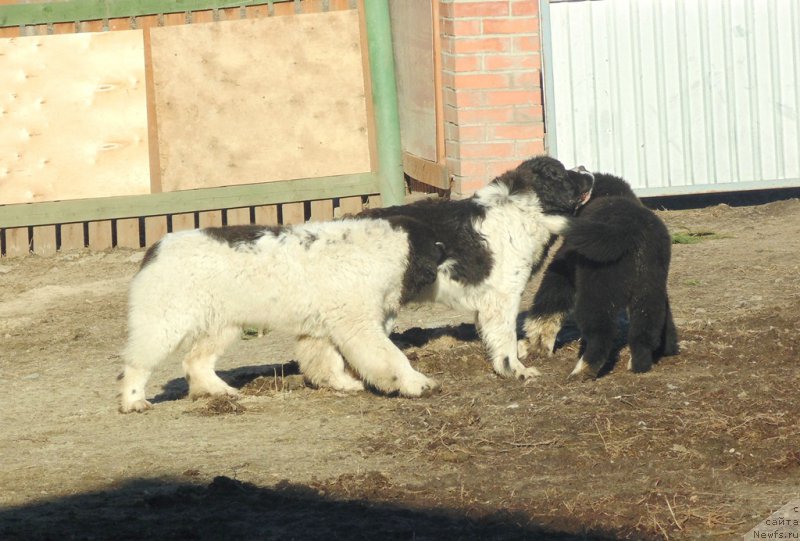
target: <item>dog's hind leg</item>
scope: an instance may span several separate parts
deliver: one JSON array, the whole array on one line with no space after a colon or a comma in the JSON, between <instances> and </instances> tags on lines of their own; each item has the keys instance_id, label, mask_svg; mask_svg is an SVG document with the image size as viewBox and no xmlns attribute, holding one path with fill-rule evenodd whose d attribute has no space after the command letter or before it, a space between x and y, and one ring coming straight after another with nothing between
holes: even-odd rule
<instances>
[{"instance_id":1,"label":"dog's hind leg","mask_svg":"<svg viewBox=\"0 0 800 541\"><path fill-rule=\"evenodd\" d=\"M234 396L238 395L238 391L226 383L215 373L214 368L216 362L230 343L241 335L241 326L231 326L222 329L213 334L202 335L196 339L189 352L183 360L183 366L189 386L189 395L193 398L208 395L225 395Z\"/></svg>"},{"instance_id":2,"label":"dog's hind leg","mask_svg":"<svg viewBox=\"0 0 800 541\"><path fill-rule=\"evenodd\" d=\"M477 328L491 361L496 374L506 377L514 377L520 379L527 379L542 374L534 367L525 367L519 360L518 356L520 349L517 342L516 327L516 318L519 304L510 301L506 302L497 298L492 302L485 302L477 314Z\"/></svg>"},{"instance_id":3,"label":"dog's hind leg","mask_svg":"<svg viewBox=\"0 0 800 541\"><path fill-rule=\"evenodd\" d=\"M352 368L356 370L367 383L386 393L399 392L402 396L417 397L428 393L440 387L436 381L413 369L407 357L391 341L385 334L385 328L379 324L360 329L350 326L332 331L332 339Z\"/></svg>"},{"instance_id":4,"label":"dog's hind leg","mask_svg":"<svg viewBox=\"0 0 800 541\"><path fill-rule=\"evenodd\" d=\"M364 391L364 384L347 372L344 359L334 345L328 338L320 338L308 336L300 336L296 345L296 356L302 372L307 381L317 387L326 387L341 391Z\"/></svg>"},{"instance_id":5,"label":"dog's hind leg","mask_svg":"<svg viewBox=\"0 0 800 541\"><path fill-rule=\"evenodd\" d=\"M589 379L593 379L597 377L602 369L609 360L614 344L616 333L616 323L614 315L613 303L600 305L596 302L582 303L580 298L576 304L575 311L576 322L580 329L583 342L583 352L577 364L569 376L570 379L581 377ZM603 306L601 310L592 310L599 306Z\"/></svg>"},{"instance_id":6,"label":"dog's hind leg","mask_svg":"<svg viewBox=\"0 0 800 541\"><path fill-rule=\"evenodd\" d=\"M663 299L650 299L640 299L632 303L629 308L630 326L628 337L631 355L627 368L633 372L648 372L652 366L655 352L660 346L665 323L666 311Z\"/></svg>"}]
</instances>

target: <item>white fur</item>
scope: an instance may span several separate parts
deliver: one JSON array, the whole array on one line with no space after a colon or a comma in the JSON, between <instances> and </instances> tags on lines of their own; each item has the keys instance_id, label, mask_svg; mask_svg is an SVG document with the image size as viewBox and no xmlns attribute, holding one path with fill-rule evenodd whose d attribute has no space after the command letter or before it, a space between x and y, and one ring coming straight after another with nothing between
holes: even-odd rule
<instances>
[{"instance_id":1,"label":"white fur","mask_svg":"<svg viewBox=\"0 0 800 541\"><path fill-rule=\"evenodd\" d=\"M568 218L543 214L537 197L532 192L509 196L508 186L501 183L494 183L476 192L476 201L486 207L485 218L472 225L485 238L493 257L493 265L489 276L478 285L466 285L452 279L447 262L440 267L437 281L427 298L453 307L475 312L477 327L495 371L499 375L525 379L541 374L536 368L523 366L518 357L516 322L523 291L529 281L532 265L543 257L545 247L551 236L561 234L568 224Z\"/></svg>"},{"instance_id":2,"label":"white fur","mask_svg":"<svg viewBox=\"0 0 800 541\"><path fill-rule=\"evenodd\" d=\"M129 338L123 354L125 364L122 386L121 412L141 411L151 407L145 396L145 385L154 367L183 343L190 348L183 362L192 397L205 394L237 394L234 390L214 373L215 362L244 325L288 331L298 337L297 356L302 371L313 384L349 391L363 389L363 384L346 371L345 360L364 380L382 391L417 397L438 384L412 368L406 356L387 338L387 324L395 317L400 304L402 280L408 261L409 248L407 235L382 220L361 219L295 226L276 235L268 233L255 242L232 247L197 230L169 234L159 243L155 259L145 265L131 282L129 304Z\"/></svg>"},{"instance_id":3,"label":"white fur","mask_svg":"<svg viewBox=\"0 0 800 541\"><path fill-rule=\"evenodd\" d=\"M537 351L548 355L552 355L555 349L556 339L565 319L564 314L554 314L550 315L526 319L525 326L526 340L520 340L519 348L524 348L527 353L527 342Z\"/></svg>"},{"instance_id":4,"label":"white fur","mask_svg":"<svg viewBox=\"0 0 800 541\"><path fill-rule=\"evenodd\" d=\"M576 364L576 365L570 374L567 379L576 377L582 374L587 370L588 364L584 360L582 356Z\"/></svg>"}]
</instances>

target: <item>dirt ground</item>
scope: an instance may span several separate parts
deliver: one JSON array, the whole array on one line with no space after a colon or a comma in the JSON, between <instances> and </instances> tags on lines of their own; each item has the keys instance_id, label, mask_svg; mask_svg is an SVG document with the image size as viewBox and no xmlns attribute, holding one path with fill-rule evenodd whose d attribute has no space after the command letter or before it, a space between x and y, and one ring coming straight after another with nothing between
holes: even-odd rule
<instances>
[{"instance_id":1,"label":"dirt ground","mask_svg":"<svg viewBox=\"0 0 800 541\"><path fill-rule=\"evenodd\" d=\"M143 251L118 251L0 260L0 539L721 539L738 538L780 506L800 496L800 379L797 368L800 351L800 199L760 205L659 212L672 231L696 233L701 242L674 245L670 292L683 353L661 361L650 374L634 375L626 371L627 349L611 372L596 382L566 382L576 360L577 344L569 341L552 358L529 358L545 375L527 384L496 378L484 358L469 316L433 306L412 306L403 312L395 338L418 369L442 382L443 393L428 398L406 399L366 393L346 394L305 387L291 360L291 341L271 332L261 338L247 332L217 366L222 377L243 391L240 400L188 400L178 358L161 364L148 386L156 408L144 414L119 415L116 378L121 368L119 353L125 337L126 291Z\"/></svg>"}]
</instances>

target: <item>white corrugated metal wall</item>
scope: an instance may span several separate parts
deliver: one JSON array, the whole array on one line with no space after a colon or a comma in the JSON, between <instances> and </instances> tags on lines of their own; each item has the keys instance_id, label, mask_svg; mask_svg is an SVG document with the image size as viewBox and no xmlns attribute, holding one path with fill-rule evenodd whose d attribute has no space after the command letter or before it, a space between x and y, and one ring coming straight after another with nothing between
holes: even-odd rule
<instances>
[{"instance_id":1,"label":"white corrugated metal wall","mask_svg":"<svg viewBox=\"0 0 800 541\"><path fill-rule=\"evenodd\" d=\"M549 151L565 163L624 176L642 196L800 186L800 0L542 0L546 114Z\"/></svg>"}]
</instances>

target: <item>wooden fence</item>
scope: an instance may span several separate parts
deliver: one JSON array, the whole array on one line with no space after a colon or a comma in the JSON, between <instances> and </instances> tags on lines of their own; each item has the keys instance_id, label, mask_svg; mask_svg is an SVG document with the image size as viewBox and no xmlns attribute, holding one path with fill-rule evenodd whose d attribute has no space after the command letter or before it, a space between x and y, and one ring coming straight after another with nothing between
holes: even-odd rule
<instances>
[{"instance_id":1,"label":"wooden fence","mask_svg":"<svg viewBox=\"0 0 800 541\"><path fill-rule=\"evenodd\" d=\"M370 206L402 202L404 190L388 7L386 0L288 0L252 1L75 0L64 2L0 5L0 52L10 64L10 90L0 95L0 190L0 249L4 257L34 253L45 255L72 248L149 247L169 231L224 224L285 224L328 219ZM71 65L61 60L72 50ZM68 82L49 82L60 75Z\"/></svg>"}]
</instances>

